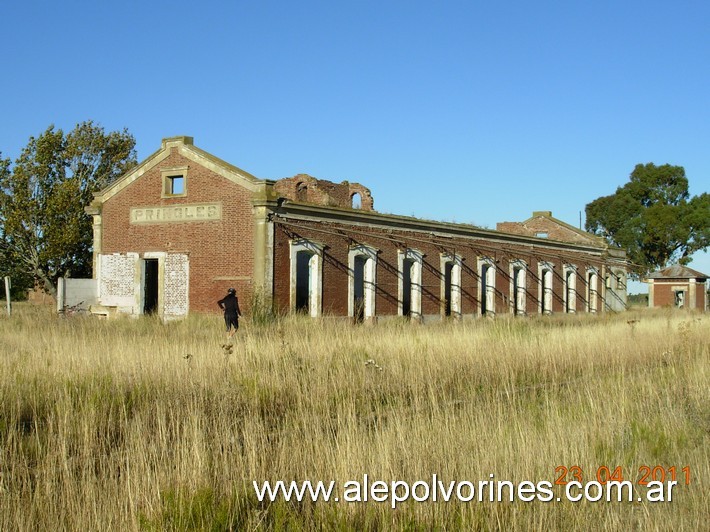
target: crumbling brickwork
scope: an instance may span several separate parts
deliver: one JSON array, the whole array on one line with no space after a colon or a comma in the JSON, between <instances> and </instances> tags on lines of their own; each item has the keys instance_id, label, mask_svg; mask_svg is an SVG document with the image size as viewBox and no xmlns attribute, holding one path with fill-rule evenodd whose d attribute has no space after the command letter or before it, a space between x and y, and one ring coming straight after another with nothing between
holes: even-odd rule
<instances>
[{"instance_id":1,"label":"crumbling brickwork","mask_svg":"<svg viewBox=\"0 0 710 532\"><path fill-rule=\"evenodd\" d=\"M360 203L359 210L374 211L374 204L370 190L362 185L345 181L338 183L315 178L306 174L299 174L293 177L281 179L275 183L274 190L278 196L293 201L318 205L345 208L353 208L353 196L359 195Z\"/></svg>"}]
</instances>

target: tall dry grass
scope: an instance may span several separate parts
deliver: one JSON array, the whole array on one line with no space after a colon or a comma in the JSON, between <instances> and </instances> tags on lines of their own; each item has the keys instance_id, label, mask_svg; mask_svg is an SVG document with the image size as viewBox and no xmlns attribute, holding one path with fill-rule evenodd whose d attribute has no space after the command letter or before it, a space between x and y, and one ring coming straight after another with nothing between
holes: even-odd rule
<instances>
[{"instance_id":1,"label":"tall dry grass","mask_svg":"<svg viewBox=\"0 0 710 532\"><path fill-rule=\"evenodd\" d=\"M292 317L263 326L244 323L231 353L224 349L220 318L199 316L166 325L152 319L128 320L58 319L45 309L19 305L13 318L0 318L0 529L180 529L327 528L386 529L390 528L512 530L574 529L697 530L707 527L710 473L710 316L668 312L527 319L478 320L417 326L395 320L370 327ZM691 466L691 485L677 487L671 503L470 502L402 503L393 511L387 503L258 503L252 488L252 480L359 480L366 472L371 479L417 481L436 475L445 481L490 479L554 481L556 466L580 466L590 481L599 466L622 467L626 479L637 481L639 466Z\"/></svg>"}]
</instances>

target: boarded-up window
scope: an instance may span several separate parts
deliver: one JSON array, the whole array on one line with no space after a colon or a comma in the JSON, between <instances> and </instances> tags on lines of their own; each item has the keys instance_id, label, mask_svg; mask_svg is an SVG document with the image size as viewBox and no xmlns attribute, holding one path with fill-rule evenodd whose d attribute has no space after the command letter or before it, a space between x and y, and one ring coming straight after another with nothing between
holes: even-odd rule
<instances>
[{"instance_id":1,"label":"boarded-up window","mask_svg":"<svg viewBox=\"0 0 710 532\"><path fill-rule=\"evenodd\" d=\"M135 288L136 276L136 267L139 255L132 253L124 254L100 255L99 301L103 306L134 307L136 300Z\"/></svg>"},{"instance_id":2,"label":"boarded-up window","mask_svg":"<svg viewBox=\"0 0 710 532\"><path fill-rule=\"evenodd\" d=\"M188 256L184 254L168 254L165 259L164 288L164 315L167 317L177 317L187 315L189 308L189 265Z\"/></svg>"}]
</instances>

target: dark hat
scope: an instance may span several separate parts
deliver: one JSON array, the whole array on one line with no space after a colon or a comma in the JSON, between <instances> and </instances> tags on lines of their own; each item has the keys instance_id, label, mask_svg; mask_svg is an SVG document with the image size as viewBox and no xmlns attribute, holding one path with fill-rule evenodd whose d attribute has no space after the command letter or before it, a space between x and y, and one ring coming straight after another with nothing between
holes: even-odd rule
<instances>
[{"instance_id":1,"label":"dark hat","mask_svg":"<svg viewBox=\"0 0 710 532\"><path fill-rule=\"evenodd\" d=\"M230 294L236 294L236 290L234 288L230 288L226 291Z\"/></svg>"}]
</instances>

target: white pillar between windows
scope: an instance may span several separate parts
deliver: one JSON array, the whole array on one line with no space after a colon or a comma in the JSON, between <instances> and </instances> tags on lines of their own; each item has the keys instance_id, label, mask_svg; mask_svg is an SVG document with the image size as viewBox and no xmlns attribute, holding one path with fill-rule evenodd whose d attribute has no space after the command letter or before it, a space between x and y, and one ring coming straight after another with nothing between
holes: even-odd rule
<instances>
[{"instance_id":1,"label":"white pillar between windows","mask_svg":"<svg viewBox=\"0 0 710 532\"><path fill-rule=\"evenodd\" d=\"M309 261L309 309L311 317L319 317L321 313L322 274L322 262L319 254L313 254Z\"/></svg>"},{"instance_id":2,"label":"white pillar between windows","mask_svg":"<svg viewBox=\"0 0 710 532\"><path fill-rule=\"evenodd\" d=\"M413 261L411 272L411 314L413 318L421 319L421 298L422 288L421 284L422 280L422 268L421 259Z\"/></svg>"},{"instance_id":3,"label":"white pillar between windows","mask_svg":"<svg viewBox=\"0 0 710 532\"><path fill-rule=\"evenodd\" d=\"M461 305L461 258L455 258L452 268L451 275L451 313L455 318L460 318L462 314Z\"/></svg>"},{"instance_id":4,"label":"white pillar between windows","mask_svg":"<svg viewBox=\"0 0 710 532\"><path fill-rule=\"evenodd\" d=\"M517 294L515 294L518 311L518 315L526 315L526 271L525 267L520 267L517 272Z\"/></svg>"},{"instance_id":5,"label":"white pillar between windows","mask_svg":"<svg viewBox=\"0 0 710 532\"><path fill-rule=\"evenodd\" d=\"M689 279L688 304L689 309L696 309L696 288L697 286L696 279Z\"/></svg>"},{"instance_id":6,"label":"white pillar between windows","mask_svg":"<svg viewBox=\"0 0 710 532\"><path fill-rule=\"evenodd\" d=\"M487 278L486 283L486 304L487 312L495 316L496 312L495 301L495 292L496 270L495 264L491 264L486 273Z\"/></svg>"},{"instance_id":7,"label":"white pillar between windows","mask_svg":"<svg viewBox=\"0 0 710 532\"><path fill-rule=\"evenodd\" d=\"M574 265L569 265L564 270L564 303L565 307L564 311L567 313L576 313L576 269Z\"/></svg>"},{"instance_id":8,"label":"white pillar between windows","mask_svg":"<svg viewBox=\"0 0 710 532\"><path fill-rule=\"evenodd\" d=\"M593 313L597 313L598 297L598 276L596 272L591 272L588 277L588 293L587 302L588 312Z\"/></svg>"},{"instance_id":9,"label":"white pillar between windows","mask_svg":"<svg viewBox=\"0 0 710 532\"><path fill-rule=\"evenodd\" d=\"M447 253L442 253L440 259L440 269L441 281L440 286L441 296L441 300L445 302L446 283L445 274L447 266L451 264L450 291L450 307L451 315L455 318L461 318L461 278L462 260L461 256ZM442 314L445 312L442 306Z\"/></svg>"},{"instance_id":10,"label":"white pillar between windows","mask_svg":"<svg viewBox=\"0 0 710 532\"><path fill-rule=\"evenodd\" d=\"M544 275L544 303L545 311L548 315L552 313L553 291L553 276L551 270L545 270Z\"/></svg>"},{"instance_id":11,"label":"white pillar between windows","mask_svg":"<svg viewBox=\"0 0 710 532\"><path fill-rule=\"evenodd\" d=\"M521 260L510 261L509 270L510 283L509 300L510 312L515 315L524 315L527 313L526 304L526 274L527 266L525 262Z\"/></svg>"},{"instance_id":12,"label":"white pillar between windows","mask_svg":"<svg viewBox=\"0 0 710 532\"><path fill-rule=\"evenodd\" d=\"M364 298L365 302L364 313L366 319L375 317L376 285L376 254L375 257L370 257L365 261L364 276Z\"/></svg>"}]
</instances>

